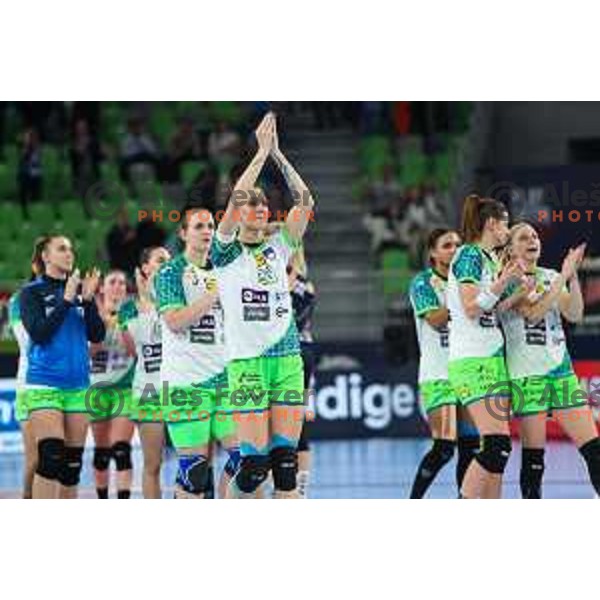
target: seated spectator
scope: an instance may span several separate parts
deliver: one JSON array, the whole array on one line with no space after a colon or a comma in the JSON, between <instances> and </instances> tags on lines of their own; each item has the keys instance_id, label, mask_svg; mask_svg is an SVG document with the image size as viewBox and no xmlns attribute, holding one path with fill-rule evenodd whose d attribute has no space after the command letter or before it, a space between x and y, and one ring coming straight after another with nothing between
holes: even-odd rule
<instances>
[{"instance_id":1,"label":"seated spectator","mask_svg":"<svg viewBox=\"0 0 600 600\"><path fill-rule=\"evenodd\" d=\"M21 206L24 217L29 218L28 205L33 201L37 201L41 199L42 191L42 150L38 132L34 129L27 129L24 134L21 147L18 166L17 179Z\"/></svg>"},{"instance_id":2,"label":"seated spectator","mask_svg":"<svg viewBox=\"0 0 600 600\"><path fill-rule=\"evenodd\" d=\"M414 268L418 268L422 264L423 254L425 250L426 239L429 231L437 226L444 226L447 222L438 202L433 187L425 187L421 190L415 186L407 190L405 198L405 210L401 220L397 222L397 230L402 245L408 249L411 262Z\"/></svg>"},{"instance_id":3,"label":"seated spectator","mask_svg":"<svg viewBox=\"0 0 600 600\"><path fill-rule=\"evenodd\" d=\"M396 244L400 243L396 229L395 222L402 217L403 209L403 203L401 187L395 178L392 165L388 164L384 167L382 179L375 182L369 186L366 195L369 213L363 219L364 226L371 234L371 249L374 254L378 255L384 244Z\"/></svg>"},{"instance_id":4,"label":"seated spectator","mask_svg":"<svg viewBox=\"0 0 600 600\"><path fill-rule=\"evenodd\" d=\"M121 176L125 182L131 183L131 171L133 167L142 166L142 175L149 171L152 177L155 178L158 165L160 160L159 151L155 143L145 129L145 125L143 119L136 117L131 117L128 122L128 130L121 144Z\"/></svg>"},{"instance_id":5,"label":"seated spectator","mask_svg":"<svg viewBox=\"0 0 600 600\"><path fill-rule=\"evenodd\" d=\"M97 139L90 131L87 121L83 119L79 119L74 126L70 150L70 156L73 184L73 188L80 197L84 197L86 192L91 185L100 179L100 163L103 158L103 153Z\"/></svg>"},{"instance_id":6,"label":"seated spectator","mask_svg":"<svg viewBox=\"0 0 600 600\"><path fill-rule=\"evenodd\" d=\"M208 142L208 154L210 159L220 167L227 170L238 160L241 149L241 139L237 132L232 129L225 123L221 121L217 125L216 130L209 135Z\"/></svg>"},{"instance_id":7,"label":"seated spectator","mask_svg":"<svg viewBox=\"0 0 600 600\"><path fill-rule=\"evenodd\" d=\"M106 246L110 268L123 270L129 275L133 275L137 263L138 253L137 235L135 230L130 223L128 213L125 207L122 207L117 216L116 222L109 232L106 239Z\"/></svg>"},{"instance_id":8,"label":"seated spectator","mask_svg":"<svg viewBox=\"0 0 600 600\"><path fill-rule=\"evenodd\" d=\"M169 146L165 160L163 175L162 179L167 182L174 183L181 181L180 165L187 161L196 161L202 159L202 146L200 137L195 130L193 120L189 118L183 118L180 122L178 128L174 133L169 143Z\"/></svg>"}]
</instances>

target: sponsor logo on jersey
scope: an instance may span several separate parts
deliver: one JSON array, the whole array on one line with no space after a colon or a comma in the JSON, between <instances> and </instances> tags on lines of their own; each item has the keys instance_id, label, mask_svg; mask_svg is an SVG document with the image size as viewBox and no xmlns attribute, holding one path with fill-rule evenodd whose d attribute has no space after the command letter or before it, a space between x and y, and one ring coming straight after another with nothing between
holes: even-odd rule
<instances>
[{"instance_id":1,"label":"sponsor logo on jersey","mask_svg":"<svg viewBox=\"0 0 600 600\"><path fill-rule=\"evenodd\" d=\"M269 292L264 290L255 290L248 288L242 288L242 304L268 304L269 300Z\"/></svg>"}]
</instances>

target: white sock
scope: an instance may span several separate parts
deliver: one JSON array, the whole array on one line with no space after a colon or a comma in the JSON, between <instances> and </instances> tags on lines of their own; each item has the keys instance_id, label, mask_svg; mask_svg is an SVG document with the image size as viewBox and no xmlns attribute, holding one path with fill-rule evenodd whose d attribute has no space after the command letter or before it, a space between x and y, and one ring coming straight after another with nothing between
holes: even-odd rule
<instances>
[{"instance_id":1,"label":"white sock","mask_svg":"<svg viewBox=\"0 0 600 600\"><path fill-rule=\"evenodd\" d=\"M308 495L308 491L310 476L310 472L306 470L297 472L297 490L299 494L301 499L307 499Z\"/></svg>"}]
</instances>

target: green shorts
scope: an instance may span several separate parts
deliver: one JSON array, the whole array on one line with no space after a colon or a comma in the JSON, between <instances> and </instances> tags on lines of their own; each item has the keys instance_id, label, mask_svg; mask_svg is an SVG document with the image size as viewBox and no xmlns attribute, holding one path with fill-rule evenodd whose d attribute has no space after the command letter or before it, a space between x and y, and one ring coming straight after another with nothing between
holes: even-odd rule
<instances>
[{"instance_id":1,"label":"green shorts","mask_svg":"<svg viewBox=\"0 0 600 600\"><path fill-rule=\"evenodd\" d=\"M27 405L27 392L23 389L19 389L16 391L15 408L15 417L18 422L23 422L29 420L29 413Z\"/></svg>"},{"instance_id":2,"label":"green shorts","mask_svg":"<svg viewBox=\"0 0 600 600\"><path fill-rule=\"evenodd\" d=\"M268 410L274 404L283 406L287 405L300 406L306 403L304 395L304 373L302 357L298 354L280 357L261 357L235 360L228 364L228 393L224 401L224 408L231 412L259 412Z\"/></svg>"},{"instance_id":3,"label":"green shorts","mask_svg":"<svg viewBox=\"0 0 600 600\"><path fill-rule=\"evenodd\" d=\"M170 437L176 449L187 448L194 448L206 445L215 440L221 441L236 434L236 425L234 416L219 406L219 398L226 389L226 385L215 386L216 381L212 380L208 383L193 387L173 387L169 389L170 399L161 406L161 410L154 410L154 417L148 421L153 422L158 414L162 414L162 418L167 422Z\"/></svg>"},{"instance_id":4,"label":"green shorts","mask_svg":"<svg viewBox=\"0 0 600 600\"><path fill-rule=\"evenodd\" d=\"M581 387L578 379L574 373L563 377L533 376L512 380L513 388L512 408L515 416L525 416L548 412L554 410L576 408L588 405L587 396Z\"/></svg>"},{"instance_id":5,"label":"green shorts","mask_svg":"<svg viewBox=\"0 0 600 600\"><path fill-rule=\"evenodd\" d=\"M434 380L432 381L424 381L419 384L419 393L421 402L426 413L429 413L443 406L450 405L458 405L458 399L453 389L448 380Z\"/></svg>"},{"instance_id":6,"label":"green shorts","mask_svg":"<svg viewBox=\"0 0 600 600\"><path fill-rule=\"evenodd\" d=\"M24 390L26 395L26 403L29 416L33 412L39 410L57 410L66 413L88 413L85 400L86 390L66 390L55 388L29 388Z\"/></svg>"},{"instance_id":7,"label":"green shorts","mask_svg":"<svg viewBox=\"0 0 600 600\"><path fill-rule=\"evenodd\" d=\"M155 422L158 420L163 421L162 413L160 390L157 390L157 394L136 395L132 394L131 400L129 417L132 421L141 423L148 422Z\"/></svg>"},{"instance_id":8,"label":"green shorts","mask_svg":"<svg viewBox=\"0 0 600 600\"><path fill-rule=\"evenodd\" d=\"M510 393L507 370L502 356L478 358L466 358L450 361L448 367L449 381L461 405L466 406L487 397L498 396L509 397Z\"/></svg>"},{"instance_id":9,"label":"green shorts","mask_svg":"<svg viewBox=\"0 0 600 600\"><path fill-rule=\"evenodd\" d=\"M105 389L99 388L95 388L89 393L88 391L86 403L91 422L98 422L110 420L119 417L125 417L129 418L131 409L132 396L132 392L130 388L121 388L114 386L107 385Z\"/></svg>"}]
</instances>

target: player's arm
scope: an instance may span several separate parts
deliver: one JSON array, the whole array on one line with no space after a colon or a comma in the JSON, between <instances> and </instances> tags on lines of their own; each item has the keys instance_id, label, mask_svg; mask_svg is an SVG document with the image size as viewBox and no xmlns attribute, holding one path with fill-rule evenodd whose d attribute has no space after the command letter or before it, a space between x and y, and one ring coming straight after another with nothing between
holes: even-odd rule
<instances>
[{"instance_id":1,"label":"player's arm","mask_svg":"<svg viewBox=\"0 0 600 600\"><path fill-rule=\"evenodd\" d=\"M578 323L582 321L584 314L584 301L581 286L576 272L573 277L569 280L569 287L568 291L563 290L559 299L559 308L561 313L566 320L572 323Z\"/></svg>"},{"instance_id":2,"label":"player's arm","mask_svg":"<svg viewBox=\"0 0 600 600\"><path fill-rule=\"evenodd\" d=\"M500 301L501 296L511 281L519 280L523 275L522 267L516 262L509 262L499 276L490 286L484 288L481 284L483 272L483 262L480 254L472 252L470 256L465 256L463 260L456 261L452 268L459 285L462 304L468 318L475 319L480 313L494 309Z\"/></svg>"},{"instance_id":3,"label":"player's arm","mask_svg":"<svg viewBox=\"0 0 600 600\"><path fill-rule=\"evenodd\" d=\"M274 128L274 116L269 112L260 123L255 133L259 147L254 157L236 183L228 202L227 208L218 226L217 233L222 241L229 240L239 226L238 202L245 202L249 199L270 152Z\"/></svg>"},{"instance_id":4,"label":"player's arm","mask_svg":"<svg viewBox=\"0 0 600 600\"><path fill-rule=\"evenodd\" d=\"M106 333L106 326L99 313L96 301L93 299L83 299L82 304L84 311L84 318L86 329L87 340L94 343L101 343L105 339Z\"/></svg>"},{"instance_id":5,"label":"player's arm","mask_svg":"<svg viewBox=\"0 0 600 600\"><path fill-rule=\"evenodd\" d=\"M416 316L424 319L431 326L437 329L443 328L447 325L449 318L449 312L447 307L443 306L429 281L421 276L417 276L411 284L409 294Z\"/></svg>"},{"instance_id":6,"label":"player's arm","mask_svg":"<svg viewBox=\"0 0 600 600\"><path fill-rule=\"evenodd\" d=\"M167 326L175 333L179 333L195 323L212 309L218 295L218 289L216 279L199 298L190 304L187 303L180 272L174 269L167 263L159 271L156 277L155 289L157 298L158 311L163 317Z\"/></svg>"},{"instance_id":7,"label":"player's arm","mask_svg":"<svg viewBox=\"0 0 600 600\"><path fill-rule=\"evenodd\" d=\"M517 308L517 312L531 322L536 322L541 320L553 307L560 297L563 292L565 284L564 276L560 274L553 281L549 290L543 294L537 297L533 297L529 296L526 301L520 304Z\"/></svg>"},{"instance_id":8,"label":"player's arm","mask_svg":"<svg viewBox=\"0 0 600 600\"><path fill-rule=\"evenodd\" d=\"M294 206L289 212L286 221L286 227L291 237L298 241L303 237L309 222L313 217L314 199L308 187L295 169L280 149L278 143L277 134L275 129L271 152L271 156L285 180L292 195L294 202Z\"/></svg>"},{"instance_id":9,"label":"player's arm","mask_svg":"<svg viewBox=\"0 0 600 600\"><path fill-rule=\"evenodd\" d=\"M124 345L129 356L134 357L137 355L136 347L135 342L131 334L128 330L126 330L121 332L121 338Z\"/></svg>"},{"instance_id":10,"label":"player's arm","mask_svg":"<svg viewBox=\"0 0 600 600\"><path fill-rule=\"evenodd\" d=\"M47 314L42 300L37 290L30 287L25 287L20 296L20 312L23 325L28 334L33 342L39 344L44 344L48 342L58 330L62 324L70 307L74 306L76 287L75 282L65 288L65 294L64 298L58 300L57 304L53 311ZM75 280L75 274L72 279Z\"/></svg>"},{"instance_id":11,"label":"player's arm","mask_svg":"<svg viewBox=\"0 0 600 600\"><path fill-rule=\"evenodd\" d=\"M198 300L187 306L180 308L173 308L162 311L163 316L168 327L174 332L179 333L197 322L212 309L218 296L217 290L204 293Z\"/></svg>"},{"instance_id":12,"label":"player's arm","mask_svg":"<svg viewBox=\"0 0 600 600\"><path fill-rule=\"evenodd\" d=\"M136 346L134 336L131 330L132 321L135 317L136 312L133 304L127 303L121 307L118 313L118 326L120 333L122 342L129 356L135 357L137 354Z\"/></svg>"},{"instance_id":13,"label":"player's arm","mask_svg":"<svg viewBox=\"0 0 600 600\"><path fill-rule=\"evenodd\" d=\"M570 250L563 264L562 273L568 283L568 289L564 287L559 298L559 308L561 313L566 320L572 323L578 323L583 319L584 311L584 303L582 291L577 272L583 260L585 251L587 245L583 244L574 250Z\"/></svg>"}]
</instances>

